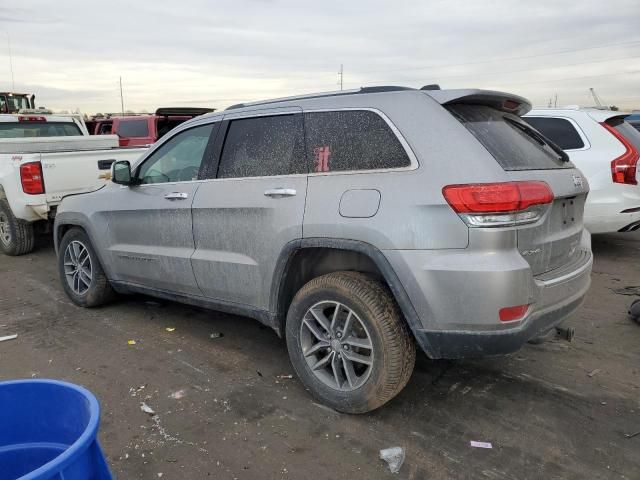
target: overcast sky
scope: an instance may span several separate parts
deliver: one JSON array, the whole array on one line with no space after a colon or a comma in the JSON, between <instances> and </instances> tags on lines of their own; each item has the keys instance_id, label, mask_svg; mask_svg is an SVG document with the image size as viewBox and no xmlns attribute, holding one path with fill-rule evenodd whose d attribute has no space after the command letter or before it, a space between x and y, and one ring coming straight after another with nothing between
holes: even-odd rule
<instances>
[{"instance_id":1,"label":"overcast sky","mask_svg":"<svg viewBox=\"0 0 640 480\"><path fill-rule=\"evenodd\" d=\"M3 0L0 10L0 89L11 89L7 36L11 39L15 90L36 93L37 104L56 109L78 109L87 113L120 111L118 77L123 79L125 109L150 111L160 106L207 106L221 108L239 102L337 89L339 64L344 64L344 89L385 84L415 86L438 82L443 88L477 87L509 91L528 97L536 105L545 106L556 93L559 105L592 105L589 88L593 86L604 102L627 108L640 108L640 0L498 0L476 1L438 0L394 1L334 0L313 1L243 0L119 1L98 2L59 0Z\"/></svg>"}]
</instances>

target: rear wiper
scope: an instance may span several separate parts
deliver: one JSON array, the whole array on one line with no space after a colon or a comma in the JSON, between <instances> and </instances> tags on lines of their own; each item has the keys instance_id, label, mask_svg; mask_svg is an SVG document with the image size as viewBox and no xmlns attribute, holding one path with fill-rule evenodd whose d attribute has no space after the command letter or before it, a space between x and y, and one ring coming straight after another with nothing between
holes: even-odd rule
<instances>
[{"instance_id":1,"label":"rear wiper","mask_svg":"<svg viewBox=\"0 0 640 480\"><path fill-rule=\"evenodd\" d=\"M542 146L547 146L553 150L559 157L562 162L569 162L570 160L569 156L561 148L551 141L542 136L541 134L531 127L525 124L520 123L514 120L507 117L504 117L506 121L527 134Z\"/></svg>"}]
</instances>

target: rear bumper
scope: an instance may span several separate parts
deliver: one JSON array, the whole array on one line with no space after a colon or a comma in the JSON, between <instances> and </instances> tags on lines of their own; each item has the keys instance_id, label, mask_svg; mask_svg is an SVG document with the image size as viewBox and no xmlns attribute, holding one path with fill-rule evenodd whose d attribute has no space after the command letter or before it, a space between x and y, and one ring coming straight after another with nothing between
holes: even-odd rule
<instances>
[{"instance_id":1,"label":"rear bumper","mask_svg":"<svg viewBox=\"0 0 640 480\"><path fill-rule=\"evenodd\" d=\"M570 264L537 277L532 276L529 266L517 251L502 252L498 255L486 254L480 255L458 252L431 257L428 252L387 253L392 264L402 282L421 321L421 328L412 328L417 341L431 358L455 358L493 356L516 351L527 341L547 332L564 320L579 308L590 286L590 274L593 261L586 234L581 249ZM503 323L498 320L498 312L501 307L530 304L528 314L520 321Z\"/></svg>"},{"instance_id":2,"label":"rear bumper","mask_svg":"<svg viewBox=\"0 0 640 480\"><path fill-rule=\"evenodd\" d=\"M618 232L624 229L628 226L640 222L640 211L623 212L640 208L640 186L634 185L623 185L615 184L601 190L592 190L589 195L585 205L584 220L585 228L593 234Z\"/></svg>"},{"instance_id":3,"label":"rear bumper","mask_svg":"<svg viewBox=\"0 0 640 480\"><path fill-rule=\"evenodd\" d=\"M516 351L529 340L546 333L575 312L583 303L591 282L590 278L592 258L577 272L560 282L537 282L541 290L540 307L526 318L521 324L516 327L501 331L434 331L422 330L415 333L419 343L426 341L429 345L438 347L439 353L439 358L463 358L493 356L511 353Z\"/></svg>"}]
</instances>

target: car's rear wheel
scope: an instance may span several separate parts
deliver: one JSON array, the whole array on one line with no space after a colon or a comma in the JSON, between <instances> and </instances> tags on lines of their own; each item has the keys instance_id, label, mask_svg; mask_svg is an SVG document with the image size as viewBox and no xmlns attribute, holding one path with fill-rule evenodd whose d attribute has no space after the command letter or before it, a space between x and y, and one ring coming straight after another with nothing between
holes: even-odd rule
<instances>
[{"instance_id":1,"label":"car's rear wheel","mask_svg":"<svg viewBox=\"0 0 640 480\"><path fill-rule=\"evenodd\" d=\"M5 255L17 256L29 253L33 250L35 243L35 239L33 225L15 217L6 199L0 199L0 248Z\"/></svg>"},{"instance_id":2,"label":"car's rear wheel","mask_svg":"<svg viewBox=\"0 0 640 480\"><path fill-rule=\"evenodd\" d=\"M415 347L412 337L390 292L382 283L364 274L353 272L338 272L315 278L304 286L294 297L287 316L286 334L289 353L294 369L304 384L316 398L335 409L347 413L364 413L380 407L399 393L409 380L415 361Z\"/></svg>"},{"instance_id":3,"label":"car's rear wheel","mask_svg":"<svg viewBox=\"0 0 640 480\"><path fill-rule=\"evenodd\" d=\"M112 299L114 293L86 232L78 228L71 228L63 237L59 247L58 256L58 265L61 282L66 293L75 304L85 307L94 307L102 305Z\"/></svg>"}]
</instances>

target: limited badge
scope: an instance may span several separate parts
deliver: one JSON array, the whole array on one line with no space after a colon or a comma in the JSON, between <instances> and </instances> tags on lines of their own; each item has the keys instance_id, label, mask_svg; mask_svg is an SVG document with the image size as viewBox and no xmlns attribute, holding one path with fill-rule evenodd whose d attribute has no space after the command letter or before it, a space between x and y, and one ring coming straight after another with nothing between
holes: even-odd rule
<instances>
[{"instance_id":1,"label":"limited badge","mask_svg":"<svg viewBox=\"0 0 640 480\"><path fill-rule=\"evenodd\" d=\"M573 174L573 182L575 187L578 188L582 188L583 186L583 180L581 176Z\"/></svg>"}]
</instances>

